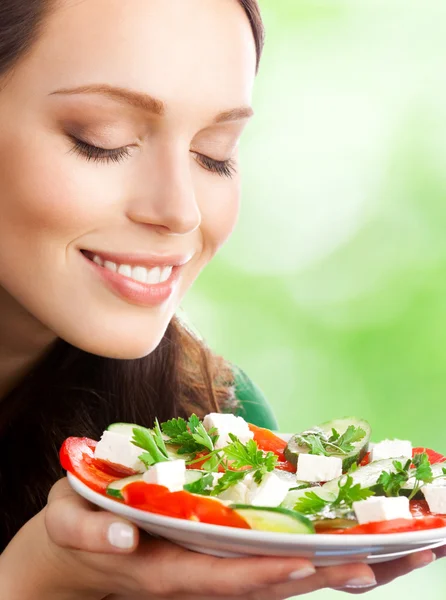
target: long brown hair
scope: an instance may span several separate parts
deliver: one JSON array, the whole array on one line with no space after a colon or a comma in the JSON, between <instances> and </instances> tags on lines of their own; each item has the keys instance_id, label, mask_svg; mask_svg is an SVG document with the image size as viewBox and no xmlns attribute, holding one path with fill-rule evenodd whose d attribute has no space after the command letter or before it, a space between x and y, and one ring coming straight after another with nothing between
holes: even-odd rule
<instances>
[{"instance_id":1,"label":"long brown hair","mask_svg":"<svg viewBox=\"0 0 446 600\"><path fill-rule=\"evenodd\" d=\"M57 341L41 361L1 403L0 466L0 553L21 526L45 505L49 489L63 474L58 462L58 451L63 440L70 435L98 438L109 423L121 421L151 425L155 416L162 420L195 412L200 415L213 410L235 408L234 399L230 392L233 381L230 366L221 358L213 354L178 318L173 318L158 348L148 356L137 360L119 360L100 357L82 351L61 340ZM6 76L32 47L40 32L53 0L0 0L0 76ZM264 44L264 31L257 0L238 0L249 18L257 51L257 67Z\"/></svg>"}]
</instances>

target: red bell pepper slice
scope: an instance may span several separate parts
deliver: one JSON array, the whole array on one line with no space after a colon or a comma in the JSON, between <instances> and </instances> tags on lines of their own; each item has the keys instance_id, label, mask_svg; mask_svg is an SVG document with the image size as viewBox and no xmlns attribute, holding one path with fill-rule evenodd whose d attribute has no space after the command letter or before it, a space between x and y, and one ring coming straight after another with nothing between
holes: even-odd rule
<instances>
[{"instance_id":1,"label":"red bell pepper slice","mask_svg":"<svg viewBox=\"0 0 446 600\"><path fill-rule=\"evenodd\" d=\"M446 462L446 456L431 449L422 447L413 448L412 455L412 459L416 455L424 452L428 455L429 461L431 465ZM360 466L367 466L370 462L371 453L368 452L360 463Z\"/></svg>"},{"instance_id":2,"label":"red bell pepper slice","mask_svg":"<svg viewBox=\"0 0 446 600\"><path fill-rule=\"evenodd\" d=\"M217 500L195 495L185 491L171 492L165 487L140 481L131 483L122 489L122 494L126 504L132 507L166 516L206 523L246 529L250 528L246 521L234 511Z\"/></svg>"},{"instance_id":3,"label":"red bell pepper slice","mask_svg":"<svg viewBox=\"0 0 446 600\"><path fill-rule=\"evenodd\" d=\"M428 516L421 518L417 518L412 520L406 519L398 519L386 521L370 523L353 527L348 529L333 531L336 534L354 535L359 534L387 534L409 532L446 527L446 518L435 516Z\"/></svg>"},{"instance_id":4,"label":"red bell pepper slice","mask_svg":"<svg viewBox=\"0 0 446 600\"><path fill-rule=\"evenodd\" d=\"M260 450L267 452L270 451L274 453L278 458L278 462L276 466L277 469L283 470L295 473L297 467L287 460L284 454L284 451L287 445L286 441L276 435L269 429L259 427L249 423L249 430L254 433L254 440L257 444Z\"/></svg>"},{"instance_id":5,"label":"red bell pepper slice","mask_svg":"<svg viewBox=\"0 0 446 600\"><path fill-rule=\"evenodd\" d=\"M94 453L97 443L96 441L88 438L70 437L65 440L61 448L59 455L61 464L64 469L74 475L90 488L99 493L105 494L108 485L113 482L134 473L135 472L118 465L98 460L94 458Z\"/></svg>"},{"instance_id":6,"label":"red bell pepper slice","mask_svg":"<svg viewBox=\"0 0 446 600\"><path fill-rule=\"evenodd\" d=\"M417 447L418 448L413 448L413 452L412 457L416 456L415 455L415 454L419 454L424 452L428 455L429 461L432 466L434 464L446 462L446 456L443 455L429 448Z\"/></svg>"}]
</instances>

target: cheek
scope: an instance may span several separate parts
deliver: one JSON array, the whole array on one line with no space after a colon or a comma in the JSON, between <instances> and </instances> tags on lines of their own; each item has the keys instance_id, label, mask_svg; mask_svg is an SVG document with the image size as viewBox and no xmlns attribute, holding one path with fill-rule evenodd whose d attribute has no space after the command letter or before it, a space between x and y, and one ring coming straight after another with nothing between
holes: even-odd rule
<instances>
[{"instance_id":1,"label":"cheek","mask_svg":"<svg viewBox=\"0 0 446 600\"><path fill-rule=\"evenodd\" d=\"M238 176L231 180L223 180L215 185L215 189L210 193L202 189L202 201L200 205L202 218L201 227L203 242L203 248L206 262L209 261L226 241L232 232L237 221L240 201L240 182Z\"/></svg>"},{"instance_id":2,"label":"cheek","mask_svg":"<svg viewBox=\"0 0 446 600\"><path fill-rule=\"evenodd\" d=\"M47 248L65 247L78 236L96 227L107 213L106 208L110 203L111 182L109 178L100 177L101 169L99 165L83 165L81 159L69 153L69 145L59 140L55 141L49 136L36 136L29 140L21 139L25 136L16 135L7 140L0 136L0 207L2 214L0 229L3 247L6 242L22 249L31 248L35 251L44 244Z\"/></svg>"}]
</instances>

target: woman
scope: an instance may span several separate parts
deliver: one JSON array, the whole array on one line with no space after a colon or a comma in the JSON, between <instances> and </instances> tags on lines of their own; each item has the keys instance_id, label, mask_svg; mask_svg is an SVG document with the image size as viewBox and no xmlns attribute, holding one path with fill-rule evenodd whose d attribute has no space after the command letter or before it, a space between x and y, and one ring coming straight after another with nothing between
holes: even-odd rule
<instances>
[{"instance_id":1,"label":"woman","mask_svg":"<svg viewBox=\"0 0 446 600\"><path fill-rule=\"evenodd\" d=\"M0 285L1 504L2 508L0 574L2 598L14 600L181 598L223 598L280 599L327 587L363 589L386 581L434 559L430 551L374 570L364 564L315 570L308 560L266 558L233 560L197 555L163 541L139 537L136 528L109 513L96 511L71 492L58 465L57 450L67 435L98 437L108 423L119 420L146 423L196 411L202 415L211 410L236 410L260 425L274 426L274 419L260 394L242 374L211 354L174 316L186 291L233 230L240 196L236 145L251 114L251 92L264 38L256 0L1 0L0 7Z\"/></svg>"}]
</instances>

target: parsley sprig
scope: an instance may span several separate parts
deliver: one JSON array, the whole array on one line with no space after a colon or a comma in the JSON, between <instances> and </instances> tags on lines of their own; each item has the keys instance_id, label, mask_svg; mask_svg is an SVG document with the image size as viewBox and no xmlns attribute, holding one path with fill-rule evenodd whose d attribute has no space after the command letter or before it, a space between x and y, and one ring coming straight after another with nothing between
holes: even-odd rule
<instances>
[{"instance_id":1,"label":"parsley sprig","mask_svg":"<svg viewBox=\"0 0 446 600\"><path fill-rule=\"evenodd\" d=\"M348 454L355 449L354 444L361 441L366 435L366 431L363 428L350 425L342 435L337 430L333 428L330 435L318 428L308 431L296 436L296 441L300 444L309 448L309 453L312 454L328 456L335 454Z\"/></svg>"},{"instance_id":2,"label":"parsley sprig","mask_svg":"<svg viewBox=\"0 0 446 600\"><path fill-rule=\"evenodd\" d=\"M294 510L303 514L312 515L316 515L326 511L327 509L331 510L340 509L351 509L354 502L367 499L375 494L370 488L362 488L359 483L355 485L353 479L349 474L338 482L338 491L337 496L333 499L329 499L323 498L313 491L308 492L295 503Z\"/></svg>"},{"instance_id":3,"label":"parsley sprig","mask_svg":"<svg viewBox=\"0 0 446 600\"><path fill-rule=\"evenodd\" d=\"M159 462L162 462L170 460L158 420L157 419L153 430L142 427L137 427L133 428L133 436L132 443L138 447L146 451L138 457L145 465L147 467L151 466Z\"/></svg>"},{"instance_id":4,"label":"parsley sprig","mask_svg":"<svg viewBox=\"0 0 446 600\"><path fill-rule=\"evenodd\" d=\"M175 453L188 459L187 465L205 461L201 466L202 470L208 471L208 475L203 476L200 480L184 487L189 491L205 495L216 495L235 485L244 479L248 473L252 473L255 483L260 484L265 474L274 470L277 462L277 456L272 452L262 452L254 440L250 440L244 445L234 434L229 434L230 443L222 448L214 448L218 437L216 428L207 431L198 417L194 413L187 421L182 418L175 418L161 424L156 420L152 430L141 427L133 429L133 443L145 451L140 458L148 468L159 462L170 460L167 447L171 446ZM221 464L226 470L211 493L210 489L213 482L212 473L217 472Z\"/></svg>"},{"instance_id":5,"label":"parsley sprig","mask_svg":"<svg viewBox=\"0 0 446 600\"><path fill-rule=\"evenodd\" d=\"M380 489L387 497L396 497L411 479L415 479L412 491L409 496L409 500L415 497L418 492L426 485L433 482L436 479L442 478L446 476L446 468L442 469L442 475L435 477L426 452L416 454L412 459L408 459L404 465L398 460L393 461L394 472L390 472L384 471L380 476L377 482L377 489ZM414 468L410 468L413 463Z\"/></svg>"}]
</instances>

